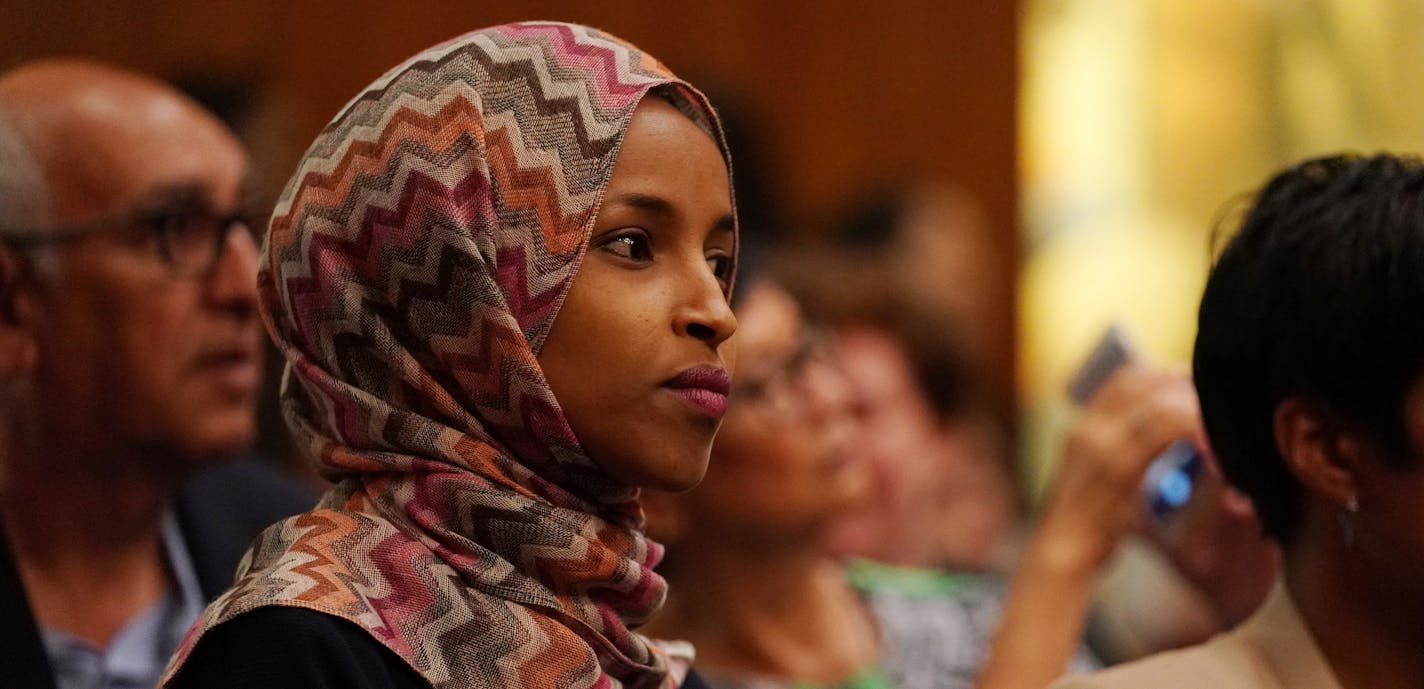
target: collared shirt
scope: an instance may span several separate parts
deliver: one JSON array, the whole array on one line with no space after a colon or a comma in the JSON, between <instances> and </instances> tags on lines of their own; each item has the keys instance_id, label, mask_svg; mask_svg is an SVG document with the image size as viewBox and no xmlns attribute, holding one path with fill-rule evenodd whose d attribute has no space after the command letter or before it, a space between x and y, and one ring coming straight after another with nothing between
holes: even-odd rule
<instances>
[{"instance_id":1,"label":"collared shirt","mask_svg":"<svg viewBox=\"0 0 1424 689\"><path fill-rule=\"evenodd\" d=\"M193 564L175 517L170 511L163 516L162 533L165 554L173 582L165 596L127 621L104 649L60 630L47 628L42 630L43 641L53 669L58 689L150 689L155 686L170 656L192 623L204 610L204 600Z\"/></svg>"}]
</instances>

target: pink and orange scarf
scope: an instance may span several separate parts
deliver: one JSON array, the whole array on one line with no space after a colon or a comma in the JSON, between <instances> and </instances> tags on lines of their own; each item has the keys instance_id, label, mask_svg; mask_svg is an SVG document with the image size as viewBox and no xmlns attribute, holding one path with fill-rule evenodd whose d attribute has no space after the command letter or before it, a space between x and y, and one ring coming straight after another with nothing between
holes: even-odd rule
<instances>
[{"instance_id":1,"label":"pink and orange scarf","mask_svg":"<svg viewBox=\"0 0 1424 689\"><path fill-rule=\"evenodd\" d=\"M607 477L578 444L535 359L572 281L635 106L652 89L675 104L726 148L714 113L702 95L631 44L587 27L556 23L521 23L473 32L427 50L388 72L353 99L310 147L275 210L259 276L264 322L287 360L283 410L297 439L337 484L314 510L268 528L244 560L235 587L209 607L169 667L172 677L204 633L244 612L273 604L311 609L354 622L437 687L672 687L679 682L665 651L633 630L660 607L665 581L653 571L662 549L644 536L636 491Z\"/></svg>"}]
</instances>

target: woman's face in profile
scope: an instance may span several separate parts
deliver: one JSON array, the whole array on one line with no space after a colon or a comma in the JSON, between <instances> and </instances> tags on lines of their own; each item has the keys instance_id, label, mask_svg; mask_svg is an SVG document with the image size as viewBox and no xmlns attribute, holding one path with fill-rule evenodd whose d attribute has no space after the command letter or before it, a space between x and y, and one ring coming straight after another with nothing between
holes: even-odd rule
<instances>
[{"instance_id":1,"label":"woman's face in profile","mask_svg":"<svg viewBox=\"0 0 1424 689\"><path fill-rule=\"evenodd\" d=\"M634 113L593 228L586 253L538 359L569 424L592 459L616 479L630 486L682 491L697 484L705 472L711 444L725 411L734 349L728 340L737 326L726 297L734 259L735 240L728 171L714 139L672 105L657 97L646 97Z\"/></svg>"}]
</instances>

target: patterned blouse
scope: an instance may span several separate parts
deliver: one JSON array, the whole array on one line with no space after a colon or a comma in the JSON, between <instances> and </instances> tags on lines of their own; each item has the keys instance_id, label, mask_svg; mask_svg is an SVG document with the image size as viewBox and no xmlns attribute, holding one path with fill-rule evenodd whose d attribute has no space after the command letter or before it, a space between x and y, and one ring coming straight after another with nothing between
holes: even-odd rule
<instances>
[{"instance_id":1,"label":"patterned blouse","mask_svg":"<svg viewBox=\"0 0 1424 689\"><path fill-rule=\"evenodd\" d=\"M1007 589L1007 582L1000 576L897 567L862 560L851 562L847 568L849 580L871 610L878 625L885 655L877 666L866 668L834 686L826 687L786 681L775 677L722 674L714 669L697 668L714 689L968 689L972 687L993 641ZM1076 670L1093 669L1100 665L1082 647L1069 666Z\"/></svg>"}]
</instances>

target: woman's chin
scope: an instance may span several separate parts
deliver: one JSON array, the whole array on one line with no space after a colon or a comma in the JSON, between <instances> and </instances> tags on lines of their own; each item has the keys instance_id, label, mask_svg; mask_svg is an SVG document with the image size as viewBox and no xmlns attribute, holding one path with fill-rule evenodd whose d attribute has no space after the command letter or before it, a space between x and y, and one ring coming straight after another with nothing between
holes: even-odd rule
<instances>
[{"instance_id":1,"label":"woman's chin","mask_svg":"<svg viewBox=\"0 0 1424 689\"><path fill-rule=\"evenodd\" d=\"M691 490L698 486L706 475L708 463L705 458L700 462L693 462L683 471L661 475L646 483L646 487L672 493L679 493Z\"/></svg>"},{"instance_id":2,"label":"woman's chin","mask_svg":"<svg viewBox=\"0 0 1424 689\"><path fill-rule=\"evenodd\" d=\"M604 468L612 477L626 485L672 493L681 493L695 488L705 477L709 462L710 444L699 451L683 453L665 453L650 462L627 462L618 467L603 463ZM667 461L669 456L678 456L677 460Z\"/></svg>"}]
</instances>

